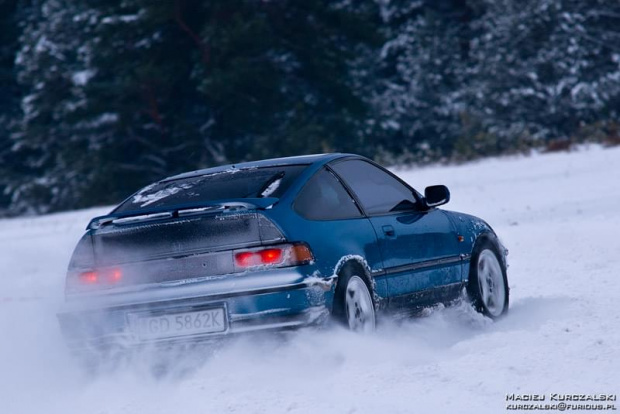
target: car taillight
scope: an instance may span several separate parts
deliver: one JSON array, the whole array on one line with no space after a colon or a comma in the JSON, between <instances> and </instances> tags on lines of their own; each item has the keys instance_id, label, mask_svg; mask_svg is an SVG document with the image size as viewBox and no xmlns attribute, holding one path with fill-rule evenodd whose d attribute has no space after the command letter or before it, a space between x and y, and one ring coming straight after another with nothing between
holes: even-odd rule
<instances>
[{"instance_id":1,"label":"car taillight","mask_svg":"<svg viewBox=\"0 0 620 414\"><path fill-rule=\"evenodd\" d=\"M111 274L110 279L110 281L114 283L119 282L122 278L122 273L120 269L114 269Z\"/></svg>"},{"instance_id":2,"label":"car taillight","mask_svg":"<svg viewBox=\"0 0 620 414\"><path fill-rule=\"evenodd\" d=\"M258 253L260 255L261 263L264 264L270 264L277 263L281 260L282 256L282 250L280 249L275 248L273 249L269 249L263 250Z\"/></svg>"},{"instance_id":3,"label":"car taillight","mask_svg":"<svg viewBox=\"0 0 620 414\"><path fill-rule=\"evenodd\" d=\"M264 249L258 249L238 251L234 254L236 267L242 269L264 266L283 267L300 265L309 263L313 261L313 256L308 246L304 244L288 244L284 245L280 245Z\"/></svg>"},{"instance_id":4,"label":"car taillight","mask_svg":"<svg viewBox=\"0 0 620 414\"><path fill-rule=\"evenodd\" d=\"M242 267L249 267L255 265L255 261L257 262L256 264L260 264L257 259L259 259L259 255L256 254L252 252L240 252L235 255L235 261L237 266Z\"/></svg>"},{"instance_id":5,"label":"car taillight","mask_svg":"<svg viewBox=\"0 0 620 414\"><path fill-rule=\"evenodd\" d=\"M121 269L114 268L116 269L112 269L94 270L90 271L82 272L77 275L77 279L78 285L86 287L87 286L96 286L113 285L119 283L122 279L122 273Z\"/></svg>"},{"instance_id":6,"label":"car taillight","mask_svg":"<svg viewBox=\"0 0 620 414\"><path fill-rule=\"evenodd\" d=\"M94 284L98 282L99 278L97 272L91 271L87 272L84 272L79 274L78 278L81 283L84 284Z\"/></svg>"}]
</instances>

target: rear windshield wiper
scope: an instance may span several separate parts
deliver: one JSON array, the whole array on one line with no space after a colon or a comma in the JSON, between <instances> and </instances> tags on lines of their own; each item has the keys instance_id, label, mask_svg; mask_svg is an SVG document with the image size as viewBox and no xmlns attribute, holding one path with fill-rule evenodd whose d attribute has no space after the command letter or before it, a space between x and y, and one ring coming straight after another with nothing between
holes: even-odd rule
<instances>
[{"instance_id":1,"label":"rear windshield wiper","mask_svg":"<svg viewBox=\"0 0 620 414\"><path fill-rule=\"evenodd\" d=\"M119 225L124 225L147 221L157 220L226 211L260 209L264 209L276 203L279 199L264 197L266 198L244 199L237 199L218 202L203 203L195 205L189 205L173 207L164 211L152 211L150 212L138 211L96 217L91 220L86 230L97 229L110 224Z\"/></svg>"}]
</instances>

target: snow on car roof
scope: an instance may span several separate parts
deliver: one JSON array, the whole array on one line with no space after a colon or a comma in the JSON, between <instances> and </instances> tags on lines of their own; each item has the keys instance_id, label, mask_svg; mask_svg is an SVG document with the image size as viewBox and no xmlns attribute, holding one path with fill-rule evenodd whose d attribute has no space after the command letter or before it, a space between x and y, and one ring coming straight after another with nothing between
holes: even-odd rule
<instances>
[{"instance_id":1,"label":"snow on car roof","mask_svg":"<svg viewBox=\"0 0 620 414\"><path fill-rule=\"evenodd\" d=\"M183 173L163 179L162 182L197 176L222 172L231 172L235 170L266 167L282 165L309 164L317 162L326 162L333 159L352 154L332 153L326 153L324 154L314 154L298 156L286 157L269 159L232 164L225 165L204 169Z\"/></svg>"}]
</instances>

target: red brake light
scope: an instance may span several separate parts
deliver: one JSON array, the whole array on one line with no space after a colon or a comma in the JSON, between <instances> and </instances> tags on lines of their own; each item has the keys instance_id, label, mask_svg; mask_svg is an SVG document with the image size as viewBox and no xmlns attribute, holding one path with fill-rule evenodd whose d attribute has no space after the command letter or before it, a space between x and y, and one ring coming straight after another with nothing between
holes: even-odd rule
<instances>
[{"instance_id":1,"label":"red brake light","mask_svg":"<svg viewBox=\"0 0 620 414\"><path fill-rule=\"evenodd\" d=\"M243 252L235 254L235 258L236 264L240 267L249 267L255 265L254 263L254 259L255 253L251 252Z\"/></svg>"},{"instance_id":2,"label":"red brake light","mask_svg":"<svg viewBox=\"0 0 620 414\"><path fill-rule=\"evenodd\" d=\"M121 281L122 277L122 271L119 269L108 269L110 270L89 271L80 273L78 276L78 279L81 284L89 285L102 284L115 284Z\"/></svg>"},{"instance_id":3,"label":"red brake light","mask_svg":"<svg viewBox=\"0 0 620 414\"><path fill-rule=\"evenodd\" d=\"M235 254L235 261L237 266L244 268L255 266L268 265L279 263L282 257L282 249L275 248L266 249L257 251L250 251L240 252Z\"/></svg>"},{"instance_id":4,"label":"red brake light","mask_svg":"<svg viewBox=\"0 0 620 414\"><path fill-rule=\"evenodd\" d=\"M276 263L280 261L282 256L282 250L280 249L268 249L257 252L260 256L261 262L263 264L271 264Z\"/></svg>"},{"instance_id":5,"label":"red brake light","mask_svg":"<svg viewBox=\"0 0 620 414\"><path fill-rule=\"evenodd\" d=\"M115 283L119 282L122 278L122 273L120 269L113 269L108 279L111 283Z\"/></svg>"},{"instance_id":6,"label":"red brake light","mask_svg":"<svg viewBox=\"0 0 620 414\"><path fill-rule=\"evenodd\" d=\"M93 284L97 283L99 278L97 273L93 271L88 271L90 272L84 272L79 275L79 279L81 283L88 284Z\"/></svg>"},{"instance_id":7,"label":"red brake light","mask_svg":"<svg viewBox=\"0 0 620 414\"><path fill-rule=\"evenodd\" d=\"M276 247L246 251L242 251L235 253L234 257L237 268L245 268L261 266L277 266L281 267L302 265L307 264L313 261L313 256L308 246L301 243L295 244L283 244Z\"/></svg>"}]
</instances>

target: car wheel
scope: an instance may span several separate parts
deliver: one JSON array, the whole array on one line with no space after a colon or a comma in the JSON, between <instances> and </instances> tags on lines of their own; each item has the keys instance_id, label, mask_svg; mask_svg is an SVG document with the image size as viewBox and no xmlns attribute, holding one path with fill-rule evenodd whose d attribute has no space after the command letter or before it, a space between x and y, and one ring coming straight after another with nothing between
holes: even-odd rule
<instances>
[{"instance_id":1,"label":"car wheel","mask_svg":"<svg viewBox=\"0 0 620 414\"><path fill-rule=\"evenodd\" d=\"M336 291L333 314L334 318L352 331L359 332L370 332L374 331L376 323L376 317L374 304L371 292L368 285L362 276L359 276L355 269L349 269L342 272Z\"/></svg>"},{"instance_id":2,"label":"car wheel","mask_svg":"<svg viewBox=\"0 0 620 414\"><path fill-rule=\"evenodd\" d=\"M474 308L479 312L493 319L497 319L506 313L508 309L509 299L509 291L505 266L501 260L498 248L490 240L485 240L474 250L470 267L469 281L467 289L469 297Z\"/></svg>"}]
</instances>

